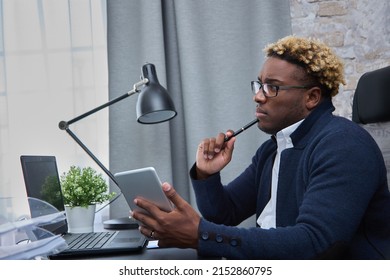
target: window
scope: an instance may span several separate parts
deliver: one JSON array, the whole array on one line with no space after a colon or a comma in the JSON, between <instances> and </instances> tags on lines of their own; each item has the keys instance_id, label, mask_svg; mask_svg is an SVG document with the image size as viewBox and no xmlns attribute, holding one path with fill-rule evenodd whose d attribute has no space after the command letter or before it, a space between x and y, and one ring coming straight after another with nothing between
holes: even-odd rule
<instances>
[{"instance_id":1,"label":"window","mask_svg":"<svg viewBox=\"0 0 390 280\"><path fill-rule=\"evenodd\" d=\"M71 164L86 165L94 164L69 136L58 128L59 121L68 120L108 100L108 82L106 36L106 0L0 0L0 197L11 197L15 200L13 204L15 216L20 216L28 212L23 180L19 158L23 154L56 155L60 173L66 170ZM78 135L99 158L103 163L108 164L108 112L103 112L89 118L73 128ZM24 205L23 209L15 209L15 205Z\"/></svg>"}]
</instances>

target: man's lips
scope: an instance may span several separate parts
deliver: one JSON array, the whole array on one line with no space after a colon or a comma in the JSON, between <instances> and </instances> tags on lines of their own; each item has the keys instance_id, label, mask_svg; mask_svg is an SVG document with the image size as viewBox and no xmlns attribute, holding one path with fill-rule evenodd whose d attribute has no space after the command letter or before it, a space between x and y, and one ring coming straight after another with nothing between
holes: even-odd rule
<instances>
[{"instance_id":1,"label":"man's lips","mask_svg":"<svg viewBox=\"0 0 390 280\"><path fill-rule=\"evenodd\" d=\"M259 118L266 116L268 114L263 110L257 109L256 112L256 117Z\"/></svg>"}]
</instances>

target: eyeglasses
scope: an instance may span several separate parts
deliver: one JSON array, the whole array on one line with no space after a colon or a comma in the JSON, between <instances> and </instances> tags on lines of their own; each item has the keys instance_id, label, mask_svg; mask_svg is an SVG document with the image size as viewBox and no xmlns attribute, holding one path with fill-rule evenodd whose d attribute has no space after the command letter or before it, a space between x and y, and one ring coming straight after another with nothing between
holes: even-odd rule
<instances>
[{"instance_id":1,"label":"eyeglasses","mask_svg":"<svg viewBox=\"0 0 390 280\"><path fill-rule=\"evenodd\" d=\"M263 95L268 98L275 97L278 95L279 90L296 89L307 89L313 86L280 86L264 83L259 82L261 81L251 81L251 84L252 92L255 96L262 88Z\"/></svg>"}]
</instances>

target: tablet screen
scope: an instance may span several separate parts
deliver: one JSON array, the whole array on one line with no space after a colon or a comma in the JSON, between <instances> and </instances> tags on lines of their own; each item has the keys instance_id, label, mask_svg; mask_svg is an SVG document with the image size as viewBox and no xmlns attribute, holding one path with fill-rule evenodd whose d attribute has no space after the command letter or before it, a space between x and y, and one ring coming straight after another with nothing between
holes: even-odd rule
<instances>
[{"instance_id":1,"label":"tablet screen","mask_svg":"<svg viewBox=\"0 0 390 280\"><path fill-rule=\"evenodd\" d=\"M162 190L162 184L154 168L152 167L147 167L139 169L131 170L117 173L114 175L119 186L128 204L132 210L136 209L140 209L134 203L134 199L137 197L141 197L146 199L152 202L157 205L160 209L164 211L169 212L173 209L172 203L167 198Z\"/></svg>"}]
</instances>

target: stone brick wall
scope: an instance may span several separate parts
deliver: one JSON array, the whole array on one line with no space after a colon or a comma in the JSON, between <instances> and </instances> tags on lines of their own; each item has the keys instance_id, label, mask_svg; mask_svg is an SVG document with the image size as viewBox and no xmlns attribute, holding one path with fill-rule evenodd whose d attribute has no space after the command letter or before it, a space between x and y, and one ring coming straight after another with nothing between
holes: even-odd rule
<instances>
[{"instance_id":1,"label":"stone brick wall","mask_svg":"<svg viewBox=\"0 0 390 280\"><path fill-rule=\"evenodd\" d=\"M337 114L351 119L353 94L360 76L366 72L385 67L390 65L390 1L386 0L290 0L292 23L292 31L294 35L317 38L330 45L345 62L345 72L347 85L342 88L339 94L335 97L334 102Z\"/></svg>"}]
</instances>

